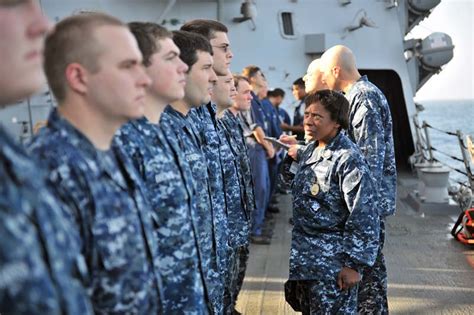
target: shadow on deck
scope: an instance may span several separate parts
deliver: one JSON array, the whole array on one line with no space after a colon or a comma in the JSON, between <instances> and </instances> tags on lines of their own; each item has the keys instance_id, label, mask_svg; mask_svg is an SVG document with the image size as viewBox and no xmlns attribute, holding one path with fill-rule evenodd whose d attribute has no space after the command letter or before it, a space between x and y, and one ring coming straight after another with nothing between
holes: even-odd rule
<instances>
[{"instance_id":1,"label":"shadow on deck","mask_svg":"<svg viewBox=\"0 0 474 315\"><path fill-rule=\"evenodd\" d=\"M387 238L384 252L387 264L389 289L389 308L391 314L474 314L474 250L463 246L452 239L448 233L459 211L448 210L444 213L439 211L421 213L414 210L402 201L413 188L410 174L400 176L398 189L397 214L387 220ZM291 196L280 196L280 213L275 216L275 229L271 245L252 245L250 249L250 258L244 283L236 308L244 314L253 315L300 314L293 311L284 298L283 286L288 276L288 265L292 226L288 222L291 212Z\"/></svg>"}]
</instances>

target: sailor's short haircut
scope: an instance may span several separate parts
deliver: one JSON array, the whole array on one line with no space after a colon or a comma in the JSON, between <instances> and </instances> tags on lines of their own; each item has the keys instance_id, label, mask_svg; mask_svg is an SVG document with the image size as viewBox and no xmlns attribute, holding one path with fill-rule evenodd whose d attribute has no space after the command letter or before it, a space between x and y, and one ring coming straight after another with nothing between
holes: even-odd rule
<instances>
[{"instance_id":1,"label":"sailor's short haircut","mask_svg":"<svg viewBox=\"0 0 474 315\"><path fill-rule=\"evenodd\" d=\"M222 32L227 33L228 29L225 25L217 21L213 20L200 19L196 19L186 22L181 28L182 31L186 31L200 34L204 36L209 40L215 38L215 32Z\"/></svg>"},{"instance_id":2,"label":"sailor's short haircut","mask_svg":"<svg viewBox=\"0 0 474 315\"><path fill-rule=\"evenodd\" d=\"M342 129L347 129L349 125L349 103L345 96L342 93L326 89L312 93L308 94L305 99L305 103L306 107L310 106L317 103L321 104L330 114L331 120L335 121L340 125Z\"/></svg>"},{"instance_id":3,"label":"sailor's short haircut","mask_svg":"<svg viewBox=\"0 0 474 315\"><path fill-rule=\"evenodd\" d=\"M253 65L248 65L250 66L247 66L243 69L241 74L249 80L256 75L260 71L261 73L261 69L257 66Z\"/></svg>"},{"instance_id":4,"label":"sailor's short haircut","mask_svg":"<svg viewBox=\"0 0 474 315\"><path fill-rule=\"evenodd\" d=\"M100 56L103 52L103 48L100 42L96 39L94 30L103 26L117 26L127 28L126 24L114 17L102 13L94 12L81 12L64 19L57 23L54 29L46 38L44 52L44 68L47 79L52 92L60 104L66 97L67 86L65 74L67 66L72 63L79 63L89 71L96 74L100 69L98 61Z\"/></svg>"},{"instance_id":5,"label":"sailor's short haircut","mask_svg":"<svg viewBox=\"0 0 474 315\"><path fill-rule=\"evenodd\" d=\"M293 84L294 86L305 87L305 83L302 77L301 77L297 79L293 82Z\"/></svg>"},{"instance_id":6,"label":"sailor's short haircut","mask_svg":"<svg viewBox=\"0 0 474 315\"><path fill-rule=\"evenodd\" d=\"M160 40L168 38L172 38L172 33L165 28L155 23L149 22L132 22L128 24L128 25L132 33L136 39L140 50L143 56L143 65L147 67L151 65L151 56L161 50L161 47L159 41Z\"/></svg>"},{"instance_id":7,"label":"sailor's short haircut","mask_svg":"<svg viewBox=\"0 0 474 315\"><path fill-rule=\"evenodd\" d=\"M233 74L234 85L237 90L238 88L238 87L241 81L247 81L245 82L249 83L249 81L246 77L239 74Z\"/></svg>"},{"instance_id":8,"label":"sailor's short haircut","mask_svg":"<svg viewBox=\"0 0 474 315\"><path fill-rule=\"evenodd\" d=\"M276 88L272 90L268 90L267 97L282 97L282 99L285 95L285 93L283 89L280 88Z\"/></svg>"},{"instance_id":9,"label":"sailor's short haircut","mask_svg":"<svg viewBox=\"0 0 474 315\"><path fill-rule=\"evenodd\" d=\"M207 39L203 36L199 34L194 33L180 30L181 31L173 31L173 40L181 52L180 57L183 62L187 64L189 68L188 72L190 71L193 65L198 61L197 51L207 52L212 55L212 47Z\"/></svg>"}]
</instances>

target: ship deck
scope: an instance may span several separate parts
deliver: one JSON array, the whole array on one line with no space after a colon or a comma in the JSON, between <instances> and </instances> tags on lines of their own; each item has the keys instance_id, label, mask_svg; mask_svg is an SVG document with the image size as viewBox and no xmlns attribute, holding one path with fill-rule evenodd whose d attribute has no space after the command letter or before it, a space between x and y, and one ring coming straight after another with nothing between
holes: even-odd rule
<instances>
[{"instance_id":1,"label":"ship deck","mask_svg":"<svg viewBox=\"0 0 474 315\"><path fill-rule=\"evenodd\" d=\"M398 186L397 213L386 221L387 237L384 251L388 271L389 309L391 314L474 314L474 249L466 247L452 239L449 232L460 211L455 207L435 208L417 212L405 202L407 194L415 189L416 181L410 174L399 174ZM271 245L251 245L249 263L243 287L238 300L236 309L244 314L296 314L284 300L283 285L288 276L288 261L292 227L288 222L291 212L291 195L282 195L280 199L280 213L276 215L275 227Z\"/></svg>"}]
</instances>

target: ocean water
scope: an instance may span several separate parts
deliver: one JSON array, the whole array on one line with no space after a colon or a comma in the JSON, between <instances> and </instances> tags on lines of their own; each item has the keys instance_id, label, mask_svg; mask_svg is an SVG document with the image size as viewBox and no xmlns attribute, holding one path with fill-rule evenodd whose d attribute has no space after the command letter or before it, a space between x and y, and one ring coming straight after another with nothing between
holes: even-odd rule
<instances>
[{"instance_id":1,"label":"ocean water","mask_svg":"<svg viewBox=\"0 0 474 315\"><path fill-rule=\"evenodd\" d=\"M420 124L424 120L433 127L444 130L454 132L459 129L465 135L470 135L474 142L474 100L444 100L442 101L423 101L417 102L424 106L425 110L419 114ZM456 157L462 158L462 155L458 139L457 137L446 134L430 128L429 133L432 147ZM465 171L464 163L452 159L438 152L434 152L434 156L441 161L451 166ZM454 171L450 172L450 179L456 180L464 182L467 181L467 177ZM474 172L474 164L471 160L471 168Z\"/></svg>"}]
</instances>

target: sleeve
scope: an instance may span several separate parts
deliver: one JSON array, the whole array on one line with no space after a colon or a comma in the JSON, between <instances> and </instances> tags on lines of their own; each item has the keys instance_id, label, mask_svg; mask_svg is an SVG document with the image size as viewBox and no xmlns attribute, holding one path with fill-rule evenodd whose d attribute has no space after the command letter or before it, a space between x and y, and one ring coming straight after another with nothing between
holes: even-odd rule
<instances>
[{"instance_id":1,"label":"sleeve","mask_svg":"<svg viewBox=\"0 0 474 315\"><path fill-rule=\"evenodd\" d=\"M115 137L115 143L117 147L123 154L127 156L129 160L142 179L145 178L145 171L143 154L141 153L139 148L137 145L137 138L133 141L134 136L128 133L121 130ZM145 145L141 144L143 146Z\"/></svg>"},{"instance_id":2,"label":"sleeve","mask_svg":"<svg viewBox=\"0 0 474 315\"><path fill-rule=\"evenodd\" d=\"M298 145L297 154L297 160L295 161L299 162L301 160L301 156L304 154L308 147L308 144L303 143L299 143Z\"/></svg>"},{"instance_id":3,"label":"sleeve","mask_svg":"<svg viewBox=\"0 0 474 315\"><path fill-rule=\"evenodd\" d=\"M345 256L345 265L356 270L364 266L371 266L375 261L379 246L379 237L380 221L377 208L376 199L373 193L375 191L372 179L363 161L356 161L349 159L341 168L340 183L344 201L349 212L349 216L345 224L343 241L343 245Z\"/></svg>"},{"instance_id":4,"label":"sleeve","mask_svg":"<svg viewBox=\"0 0 474 315\"><path fill-rule=\"evenodd\" d=\"M250 129L255 130L256 127L261 127L264 131L265 129L265 118L260 110L259 110L255 107L260 106L254 101L252 101L251 104L251 111L253 120L251 125L254 125L250 127L252 128Z\"/></svg>"},{"instance_id":5,"label":"sleeve","mask_svg":"<svg viewBox=\"0 0 474 315\"><path fill-rule=\"evenodd\" d=\"M48 181L51 192L64 203L66 210L72 220L75 224L84 244L90 244L89 242L92 236L89 227L91 226L90 217L85 214L94 212L90 210L93 206L90 190L90 186L82 176L65 164L51 169L50 170ZM89 257L89 253L85 253L82 248L81 250L85 257Z\"/></svg>"},{"instance_id":6,"label":"sleeve","mask_svg":"<svg viewBox=\"0 0 474 315\"><path fill-rule=\"evenodd\" d=\"M372 97L370 94L364 95L366 94L357 96L356 104L357 109L354 114L352 121L353 135L354 139L353 139L358 146L366 160L376 183L381 183L383 176L383 164L385 153L384 128L381 115L379 108L376 103L376 97Z\"/></svg>"},{"instance_id":7,"label":"sleeve","mask_svg":"<svg viewBox=\"0 0 474 315\"><path fill-rule=\"evenodd\" d=\"M291 119L289 115L286 111L282 109L284 117L283 122L287 123L285 124L291 125Z\"/></svg>"},{"instance_id":8,"label":"sleeve","mask_svg":"<svg viewBox=\"0 0 474 315\"><path fill-rule=\"evenodd\" d=\"M281 128L281 120L279 115L277 109L272 107L273 119L273 126L274 130L273 132L276 138L279 138L282 134L283 132ZM272 106L271 104L270 106Z\"/></svg>"},{"instance_id":9,"label":"sleeve","mask_svg":"<svg viewBox=\"0 0 474 315\"><path fill-rule=\"evenodd\" d=\"M58 304L59 298L40 249L41 245L33 223L20 209L7 209L3 208L4 204L0 201L0 233L1 237L0 244L0 310L13 314L57 314L61 313L60 305Z\"/></svg>"}]
</instances>

